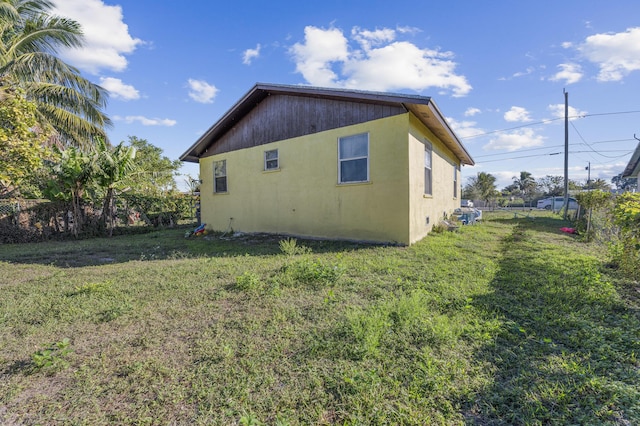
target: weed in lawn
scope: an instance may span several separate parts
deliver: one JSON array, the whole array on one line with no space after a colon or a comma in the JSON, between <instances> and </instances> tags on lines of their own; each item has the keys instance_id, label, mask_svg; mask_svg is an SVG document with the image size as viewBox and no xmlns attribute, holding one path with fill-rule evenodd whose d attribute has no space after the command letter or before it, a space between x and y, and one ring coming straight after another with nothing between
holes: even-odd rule
<instances>
[{"instance_id":1,"label":"weed in lawn","mask_svg":"<svg viewBox=\"0 0 640 426\"><path fill-rule=\"evenodd\" d=\"M288 256L293 256L312 253L310 248L303 245L299 245L297 239L293 238L288 238L279 241L279 247L281 252Z\"/></svg>"},{"instance_id":2,"label":"weed in lawn","mask_svg":"<svg viewBox=\"0 0 640 426\"><path fill-rule=\"evenodd\" d=\"M260 426L263 424L254 414L249 412L242 415L239 420L239 424L242 426Z\"/></svg>"},{"instance_id":3,"label":"weed in lawn","mask_svg":"<svg viewBox=\"0 0 640 426\"><path fill-rule=\"evenodd\" d=\"M124 315L132 310L133 308L129 303L125 302L110 307L102 311L98 312L96 318L96 322L100 323L109 322L114 320Z\"/></svg>"},{"instance_id":4,"label":"weed in lawn","mask_svg":"<svg viewBox=\"0 0 640 426\"><path fill-rule=\"evenodd\" d=\"M236 286L239 290L247 292L252 293L258 292L262 287L262 282L259 276L254 273L249 271L245 271L241 276L236 277Z\"/></svg>"},{"instance_id":5,"label":"weed in lawn","mask_svg":"<svg viewBox=\"0 0 640 426\"><path fill-rule=\"evenodd\" d=\"M75 287L73 292L68 293L69 296L84 295L103 293L110 291L112 287L113 282L109 280L101 282L94 282Z\"/></svg>"},{"instance_id":6,"label":"weed in lawn","mask_svg":"<svg viewBox=\"0 0 640 426\"><path fill-rule=\"evenodd\" d=\"M73 352L70 347L70 341L67 337L62 340L51 344L46 348L32 353L31 358L34 372L43 371L48 375L52 375L68 367L70 363L65 359Z\"/></svg>"},{"instance_id":7,"label":"weed in lawn","mask_svg":"<svg viewBox=\"0 0 640 426\"><path fill-rule=\"evenodd\" d=\"M294 283L300 283L309 285L313 287L315 286L332 285L336 283L344 273L344 267L340 264L332 264L316 258L306 256L284 266L284 272Z\"/></svg>"}]
</instances>

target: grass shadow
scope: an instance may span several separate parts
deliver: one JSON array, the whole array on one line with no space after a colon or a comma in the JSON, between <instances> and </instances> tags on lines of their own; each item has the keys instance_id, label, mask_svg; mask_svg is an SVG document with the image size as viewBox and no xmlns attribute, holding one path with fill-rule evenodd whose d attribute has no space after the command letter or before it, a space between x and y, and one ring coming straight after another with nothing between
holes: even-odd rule
<instances>
[{"instance_id":1,"label":"grass shadow","mask_svg":"<svg viewBox=\"0 0 640 426\"><path fill-rule=\"evenodd\" d=\"M71 241L47 241L49 242L0 245L0 260L11 263L50 265L62 268L71 268L120 263L139 260L146 261L187 258L253 256L274 256L282 253L279 246L280 240L290 237L276 234L231 234L213 233L203 236L186 236L191 227L179 227L140 234L119 235L110 238L104 237ZM318 240L298 238L298 244L308 247L315 253L325 253L357 250L377 245L373 244L344 241Z\"/></svg>"},{"instance_id":2,"label":"grass shadow","mask_svg":"<svg viewBox=\"0 0 640 426\"><path fill-rule=\"evenodd\" d=\"M619 296L616 287L601 274L598 262L591 257L562 252L562 248L540 243L533 232L544 232L545 225L552 228L546 232L553 232L560 222L552 219L519 222L502 243L502 259L497 273L491 284L493 292L474 298L474 305L490 318L499 318L503 325L496 337L477 352L477 362L494 367L493 381L466 410L467 424L636 424L640 419L640 371L637 356L640 349L640 313Z\"/></svg>"}]
</instances>

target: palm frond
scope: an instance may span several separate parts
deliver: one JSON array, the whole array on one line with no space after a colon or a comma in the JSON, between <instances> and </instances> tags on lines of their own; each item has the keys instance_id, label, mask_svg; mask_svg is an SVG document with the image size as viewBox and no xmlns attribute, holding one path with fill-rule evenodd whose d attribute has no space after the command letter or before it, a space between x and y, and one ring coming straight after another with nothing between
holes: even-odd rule
<instances>
[{"instance_id":1,"label":"palm frond","mask_svg":"<svg viewBox=\"0 0 640 426\"><path fill-rule=\"evenodd\" d=\"M81 47L83 43L83 34L80 24L76 21L66 18L54 16L40 16L36 20L25 21L23 29L13 38L10 54L14 52L16 56L22 53L34 52L35 51L57 52L60 47Z\"/></svg>"},{"instance_id":2,"label":"palm frond","mask_svg":"<svg viewBox=\"0 0 640 426\"><path fill-rule=\"evenodd\" d=\"M26 87L27 96L36 102L50 104L81 116L85 119L98 126L105 127L111 126L111 120L103 113L101 109L104 103L102 98L97 99L75 88L52 83L32 83Z\"/></svg>"},{"instance_id":3,"label":"palm frond","mask_svg":"<svg viewBox=\"0 0 640 426\"><path fill-rule=\"evenodd\" d=\"M96 136L105 137L104 127L112 124L104 111L108 98L108 91L84 78L78 69L69 65L56 56L58 49L80 47L83 42L82 30L79 22L50 14L55 2L48 0L0 0L0 82L8 81L17 87L24 89L24 96L37 104L40 117L43 123L51 124L67 144L79 146L93 143Z\"/></svg>"},{"instance_id":4,"label":"palm frond","mask_svg":"<svg viewBox=\"0 0 640 426\"><path fill-rule=\"evenodd\" d=\"M54 127L66 145L74 146L85 149L91 148L97 137L106 138L104 128L96 125L69 111L44 103L38 103L38 111L42 118Z\"/></svg>"}]
</instances>

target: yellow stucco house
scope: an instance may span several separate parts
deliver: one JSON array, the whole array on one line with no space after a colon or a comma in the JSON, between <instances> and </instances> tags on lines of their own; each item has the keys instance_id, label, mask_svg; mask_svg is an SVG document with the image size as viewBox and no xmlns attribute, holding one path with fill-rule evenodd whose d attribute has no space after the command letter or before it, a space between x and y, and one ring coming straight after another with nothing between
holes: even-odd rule
<instances>
[{"instance_id":1,"label":"yellow stucco house","mask_svg":"<svg viewBox=\"0 0 640 426\"><path fill-rule=\"evenodd\" d=\"M218 231L262 232L307 237L393 243L408 245L420 240L443 218L460 206L460 166L475 163L430 97L301 86L257 84L214 124L179 158L183 161L198 162L200 166L201 220L210 229Z\"/></svg>"}]
</instances>

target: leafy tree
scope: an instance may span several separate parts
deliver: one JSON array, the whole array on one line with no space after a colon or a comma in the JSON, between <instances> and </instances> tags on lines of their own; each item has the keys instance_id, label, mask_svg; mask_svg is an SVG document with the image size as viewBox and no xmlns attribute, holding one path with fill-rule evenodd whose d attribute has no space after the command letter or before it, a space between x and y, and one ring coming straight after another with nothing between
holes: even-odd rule
<instances>
[{"instance_id":1,"label":"leafy tree","mask_svg":"<svg viewBox=\"0 0 640 426\"><path fill-rule=\"evenodd\" d=\"M633 189L637 189L637 184L638 182L636 178L622 178L622 172L611 179L612 184L620 191L632 191Z\"/></svg>"},{"instance_id":2,"label":"leafy tree","mask_svg":"<svg viewBox=\"0 0 640 426\"><path fill-rule=\"evenodd\" d=\"M82 146L93 141L96 136L105 136L103 128L111 123L103 110L106 105L107 95L106 90L82 77L77 69L70 66L56 56L59 48L76 48L82 46L83 38L80 24L73 20L52 15L53 2L49 0L0 0L0 101L18 88L22 89L25 98L35 103L39 122L49 123L57 132L62 141L77 146Z\"/></svg>"},{"instance_id":3,"label":"leafy tree","mask_svg":"<svg viewBox=\"0 0 640 426\"><path fill-rule=\"evenodd\" d=\"M171 160L167 157L162 155L163 151L162 149L153 145L146 140L133 136L129 136L129 146L135 149L136 153L136 170L127 177L126 184L130 187L132 191L145 194L156 194L177 189L174 177L181 165L180 160Z\"/></svg>"},{"instance_id":4,"label":"leafy tree","mask_svg":"<svg viewBox=\"0 0 640 426\"><path fill-rule=\"evenodd\" d=\"M43 144L47 140L49 133L38 127L36 105L16 93L9 94L5 93L4 99L0 100L0 196L5 196L12 191L35 170L39 169L42 163L42 159L45 155L45 148Z\"/></svg>"},{"instance_id":5,"label":"leafy tree","mask_svg":"<svg viewBox=\"0 0 640 426\"><path fill-rule=\"evenodd\" d=\"M563 194L564 190L564 179L562 176L558 176L546 175L546 176L537 180L537 185L543 192L544 196L559 196Z\"/></svg>"}]
</instances>

